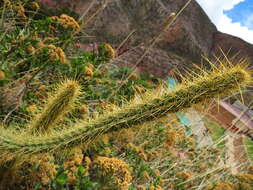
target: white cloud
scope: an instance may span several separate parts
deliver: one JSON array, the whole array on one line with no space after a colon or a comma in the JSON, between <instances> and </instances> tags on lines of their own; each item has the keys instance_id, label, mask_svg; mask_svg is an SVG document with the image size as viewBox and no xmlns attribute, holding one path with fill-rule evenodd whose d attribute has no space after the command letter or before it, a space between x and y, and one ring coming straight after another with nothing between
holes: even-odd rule
<instances>
[{"instance_id":1,"label":"white cloud","mask_svg":"<svg viewBox=\"0 0 253 190\"><path fill-rule=\"evenodd\" d=\"M234 23L232 23L232 19L231 19L226 15L222 12L225 10L231 10L237 4L244 1L245 0L197 0L197 1L205 11L212 21L217 27L219 31L233 35L241 38L248 42L253 44L253 30L251 30L247 27L243 26L238 22ZM248 22L246 21L241 21L244 22Z\"/></svg>"}]
</instances>

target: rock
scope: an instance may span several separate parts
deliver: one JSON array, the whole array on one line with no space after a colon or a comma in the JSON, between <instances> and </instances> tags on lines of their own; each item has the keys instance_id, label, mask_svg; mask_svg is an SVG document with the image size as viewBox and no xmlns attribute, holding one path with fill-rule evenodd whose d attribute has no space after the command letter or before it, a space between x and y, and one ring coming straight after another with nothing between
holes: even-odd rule
<instances>
[{"instance_id":1,"label":"rock","mask_svg":"<svg viewBox=\"0 0 253 190\"><path fill-rule=\"evenodd\" d=\"M150 41L160 33L166 22L166 18L170 13L179 11L180 9L186 2L185 0L171 1L173 0L127 0L111 0L103 10L90 22L85 27L85 32L90 35L96 37L82 42L84 43L88 43L96 41L104 41L116 45L120 44L128 35L132 31L136 31L129 41L128 45L132 47L143 43L148 45ZM182 56L196 61L200 59L202 54L208 56L212 46L213 33L217 31L215 26L210 22L207 16L197 3L193 1L178 18L172 28L165 32L164 34L157 44L157 48L167 51L171 51ZM71 7L81 15L87 10L91 3L94 4L84 17L84 22L94 14L106 1L80 0L71 2L72 6L65 2L65 6ZM58 6L64 7L64 1L59 4L54 2L58 0L42 0L43 4L55 8Z\"/></svg>"},{"instance_id":2,"label":"rock","mask_svg":"<svg viewBox=\"0 0 253 190\"><path fill-rule=\"evenodd\" d=\"M28 81L30 81L31 77L29 74L24 77L20 79L14 81L9 85L5 87L0 88L1 92L0 97L0 112L5 113L13 112L15 110L24 102L22 101L25 91L26 90Z\"/></svg>"},{"instance_id":3,"label":"rock","mask_svg":"<svg viewBox=\"0 0 253 190\"><path fill-rule=\"evenodd\" d=\"M214 34L213 46L212 50L212 54L217 56L221 55L221 53L220 49L222 49L227 56L230 57L237 55L236 60L242 59L244 58L248 58L249 61L252 65L253 63L253 45L248 43L241 39L237 37L227 34L219 32L218 32Z\"/></svg>"},{"instance_id":4,"label":"rock","mask_svg":"<svg viewBox=\"0 0 253 190\"><path fill-rule=\"evenodd\" d=\"M241 57L247 56L253 61L252 50L253 46L238 38L227 34L220 33L196 1L192 0L190 4L176 20L174 24L160 35L165 25L167 16L173 12L177 13L185 4L187 0L118 0L102 0L98 1L92 0L77 0L73 1L61 0L41 0L43 6L54 9L68 7L81 15L83 24L85 22L84 30L87 34L94 37L81 39L83 44L106 42L112 44L115 48L124 41L129 34L133 32L123 47L129 51L124 56L112 61L115 63L128 65L133 65L138 58L136 56L140 56L144 49L149 47L153 39L159 35L161 36L158 41L152 49L148 56L138 66L139 70L147 71L152 73L159 77L164 78L170 69L176 65L182 70L185 66L189 68L195 63L202 63L202 56L219 56L221 52L219 49L221 47L225 53L230 49L229 58L241 51ZM92 19L90 19L95 13L97 15Z\"/></svg>"},{"instance_id":5,"label":"rock","mask_svg":"<svg viewBox=\"0 0 253 190\"><path fill-rule=\"evenodd\" d=\"M187 68L188 62L188 60L178 56L177 55L170 52L156 48L154 48L148 49L148 52L141 62L139 62L139 60L145 52L146 50L147 52L147 47L143 46L138 46L134 48L133 48L120 56L116 58L111 60L111 63L122 66L127 66L135 69L139 72L147 72L153 74L154 76L158 76L161 78L166 78L171 70Z\"/></svg>"}]
</instances>

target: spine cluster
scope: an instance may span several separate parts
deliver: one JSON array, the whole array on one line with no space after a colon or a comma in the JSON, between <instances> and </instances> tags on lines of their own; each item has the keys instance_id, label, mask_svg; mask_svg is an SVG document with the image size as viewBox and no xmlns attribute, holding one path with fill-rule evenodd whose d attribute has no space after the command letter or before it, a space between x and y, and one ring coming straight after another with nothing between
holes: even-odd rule
<instances>
[{"instance_id":1,"label":"spine cluster","mask_svg":"<svg viewBox=\"0 0 253 190\"><path fill-rule=\"evenodd\" d=\"M51 95L48 99L48 103L46 105L43 109L42 113L37 116L31 123L29 127L31 133L44 133L50 129L54 128L54 127L57 123L59 121L72 109L75 102L75 101L80 93L80 87L79 85L76 81L68 80L67 81L60 84L58 86L55 91L55 95Z\"/></svg>"},{"instance_id":2,"label":"spine cluster","mask_svg":"<svg viewBox=\"0 0 253 190\"><path fill-rule=\"evenodd\" d=\"M106 133L119 130L123 128L128 128L141 123L159 118L164 116L168 113L172 113L213 98L220 96L227 95L244 87L251 83L251 73L241 66L223 66L219 68L213 67L212 72L203 72L199 77L192 79L185 79L184 81L178 88L171 92L165 90L161 95L150 95L138 103L126 105L113 112L102 115L95 119L88 121L81 121L73 126L61 131L55 131L51 134L47 135L28 135L24 133L26 135L10 133L7 129L3 129L0 135L0 151L4 158L4 155L14 157L18 155L23 155L40 153L67 148L71 148L80 145L84 143L88 143L96 138L100 135ZM72 102L73 98L77 96L77 91L73 90L71 86L66 89L70 89L64 93L59 93L46 107L41 116L34 121L33 128L40 131L40 129L46 130L46 129L55 124L59 117L57 113L62 111L64 113L68 109L61 108L61 104L69 104L66 102Z\"/></svg>"}]
</instances>

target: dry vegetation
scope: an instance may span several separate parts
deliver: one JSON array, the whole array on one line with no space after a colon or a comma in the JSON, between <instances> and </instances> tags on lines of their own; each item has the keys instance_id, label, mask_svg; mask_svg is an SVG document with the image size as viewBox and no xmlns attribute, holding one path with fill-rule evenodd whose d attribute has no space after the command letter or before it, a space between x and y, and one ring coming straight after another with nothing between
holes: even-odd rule
<instances>
[{"instance_id":1,"label":"dry vegetation","mask_svg":"<svg viewBox=\"0 0 253 190\"><path fill-rule=\"evenodd\" d=\"M0 4L1 21L0 36L0 114L1 122L0 145L1 160L0 175L1 189L38 189L127 190L188 190L192 189L217 190L253 190L253 168L249 167L244 173L233 175L227 165L223 147L218 147L215 143L200 148L195 135L187 136L185 128L177 121L175 113L195 105L200 109L214 98L220 98L242 90L251 85L252 80L251 73L244 61L239 62L236 66L232 65L228 59L218 60L219 65L210 64L210 69L196 68L194 72L183 78L180 85L175 90L169 90L165 82L150 75L137 73L128 68L114 65L108 62L118 54L110 44L103 43L98 47L97 52L86 52L78 48L78 40L86 35L81 24L77 22L78 17L64 13L60 13L56 15L47 15L42 11L38 2L34 1L16 1L2 0Z\"/></svg>"}]
</instances>

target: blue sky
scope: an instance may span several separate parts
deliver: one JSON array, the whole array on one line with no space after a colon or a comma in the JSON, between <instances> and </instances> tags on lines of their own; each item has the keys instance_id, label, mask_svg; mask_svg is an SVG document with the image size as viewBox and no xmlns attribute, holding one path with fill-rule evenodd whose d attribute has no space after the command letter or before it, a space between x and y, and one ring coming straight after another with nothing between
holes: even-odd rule
<instances>
[{"instance_id":1,"label":"blue sky","mask_svg":"<svg viewBox=\"0 0 253 190\"><path fill-rule=\"evenodd\" d=\"M233 9L225 11L223 12L230 18L231 18L233 23L238 22L239 22L243 25L241 26L245 26L252 30L253 30L253 0L247 0L243 2L241 2L234 7Z\"/></svg>"},{"instance_id":2,"label":"blue sky","mask_svg":"<svg viewBox=\"0 0 253 190\"><path fill-rule=\"evenodd\" d=\"M216 25L219 31L233 35L239 37L252 44L253 44L253 0L197 0L197 1L205 11L210 18L212 22Z\"/></svg>"}]
</instances>

